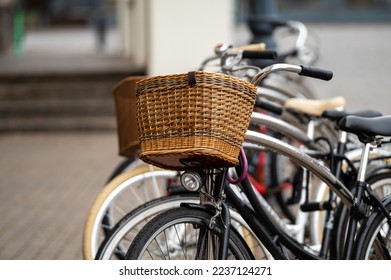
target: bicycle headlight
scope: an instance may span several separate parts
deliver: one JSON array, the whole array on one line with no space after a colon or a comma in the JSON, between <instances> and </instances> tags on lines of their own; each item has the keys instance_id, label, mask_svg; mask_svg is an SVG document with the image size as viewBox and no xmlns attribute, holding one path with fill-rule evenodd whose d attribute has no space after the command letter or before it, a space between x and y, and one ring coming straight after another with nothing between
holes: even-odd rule
<instances>
[{"instance_id":1,"label":"bicycle headlight","mask_svg":"<svg viewBox=\"0 0 391 280\"><path fill-rule=\"evenodd\" d=\"M191 170L184 172L180 177L181 184L189 191L197 191L202 187L203 183L203 178L198 172Z\"/></svg>"}]
</instances>

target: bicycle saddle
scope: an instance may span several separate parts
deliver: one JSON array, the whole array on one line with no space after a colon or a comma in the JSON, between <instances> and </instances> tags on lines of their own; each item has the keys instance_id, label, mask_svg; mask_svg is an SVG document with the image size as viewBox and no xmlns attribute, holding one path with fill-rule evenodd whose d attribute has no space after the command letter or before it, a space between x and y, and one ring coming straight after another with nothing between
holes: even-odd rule
<instances>
[{"instance_id":1,"label":"bicycle saddle","mask_svg":"<svg viewBox=\"0 0 391 280\"><path fill-rule=\"evenodd\" d=\"M349 116L356 116L372 118L375 117L379 117L383 115L379 112L372 110L364 110L350 113L342 110L336 110L330 109L332 110L327 110L322 113L321 115L322 117L337 123L339 123L344 117Z\"/></svg>"},{"instance_id":2,"label":"bicycle saddle","mask_svg":"<svg viewBox=\"0 0 391 280\"><path fill-rule=\"evenodd\" d=\"M368 143L373 141L378 136L391 137L391 116L386 116L370 118L355 116L348 116L343 118L339 124L339 128L344 131L352 133L358 136L361 142Z\"/></svg>"},{"instance_id":3,"label":"bicycle saddle","mask_svg":"<svg viewBox=\"0 0 391 280\"><path fill-rule=\"evenodd\" d=\"M313 99L291 98L286 101L284 105L285 109L289 109L293 110L312 116L321 116L322 112L329 109L335 109L339 107L345 107L346 102L344 97L333 97L335 98L317 100Z\"/></svg>"}]
</instances>

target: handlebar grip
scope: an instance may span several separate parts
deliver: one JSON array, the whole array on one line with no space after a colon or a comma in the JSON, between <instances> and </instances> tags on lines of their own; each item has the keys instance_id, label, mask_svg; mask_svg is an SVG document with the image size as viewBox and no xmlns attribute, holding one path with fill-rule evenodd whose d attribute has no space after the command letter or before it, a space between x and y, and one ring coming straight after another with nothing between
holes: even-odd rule
<instances>
[{"instance_id":1,"label":"handlebar grip","mask_svg":"<svg viewBox=\"0 0 391 280\"><path fill-rule=\"evenodd\" d=\"M250 44L237 47L236 47L231 50L236 51L241 51L239 50L246 51L265 51L266 49L266 44L264 43L256 43L254 44Z\"/></svg>"},{"instance_id":2,"label":"handlebar grip","mask_svg":"<svg viewBox=\"0 0 391 280\"><path fill-rule=\"evenodd\" d=\"M300 75L315 78L327 81L331 80L333 76L333 72L328 70L318 68L307 66L305 66L301 65L302 71L298 74Z\"/></svg>"},{"instance_id":3,"label":"handlebar grip","mask_svg":"<svg viewBox=\"0 0 391 280\"><path fill-rule=\"evenodd\" d=\"M254 51L244 50L242 54L243 59L244 58L251 59L274 59L277 57L277 53L274 51Z\"/></svg>"},{"instance_id":4,"label":"handlebar grip","mask_svg":"<svg viewBox=\"0 0 391 280\"><path fill-rule=\"evenodd\" d=\"M255 106L258 108L260 108L273 113L277 115L281 115L283 112L283 106L280 105L270 101L263 99L257 99L256 102Z\"/></svg>"}]
</instances>

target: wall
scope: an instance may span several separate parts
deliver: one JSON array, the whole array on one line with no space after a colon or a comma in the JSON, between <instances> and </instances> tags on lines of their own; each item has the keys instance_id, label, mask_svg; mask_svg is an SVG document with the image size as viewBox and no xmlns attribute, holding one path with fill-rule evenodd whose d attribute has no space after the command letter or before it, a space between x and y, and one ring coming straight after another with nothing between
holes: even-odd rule
<instances>
[{"instance_id":1,"label":"wall","mask_svg":"<svg viewBox=\"0 0 391 280\"><path fill-rule=\"evenodd\" d=\"M231 43L234 35L234 2L230 0L136 0L119 2L120 33L124 40L122 44L124 56L133 58L138 65L145 65L149 75L169 74L188 71L195 68L207 57L213 54L213 48L218 42Z\"/></svg>"}]
</instances>

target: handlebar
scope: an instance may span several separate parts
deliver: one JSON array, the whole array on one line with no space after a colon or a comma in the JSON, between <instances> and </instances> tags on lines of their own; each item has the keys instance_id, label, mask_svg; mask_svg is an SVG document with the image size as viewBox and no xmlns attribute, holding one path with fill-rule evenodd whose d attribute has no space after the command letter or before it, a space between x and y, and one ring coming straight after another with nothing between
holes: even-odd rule
<instances>
[{"instance_id":1,"label":"handlebar","mask_svg":"<svg viewBox=\"0 0 391 280\"><path fill-rule=\"evenodd\" d=\"M279 71L285 71L300 74L298 75L305 76L315 78L327 81L332 79L333 75L331 71L319 68L312 67L306 66L300 66L289 64L282 63L278 64L274 64L263 69L259 73L255 75L251 82L256 85L264 78L271 73Z\"/></svg>"},{"instance_id":2,"label":"handlebar","mask_svg":"<svg viewBox=\"0 0 391 280\"><path fill-rule=\"evenodd\" d=\"M272 27L273 31L277 28L284 27L289 28L289 30L293 33L297 33L297 37L295 42L295 46L297 50L299 50L304 47L306 41L308 37L308 30L306 26L302 22L298 21L290 20L286 20L273 18L267 19L269 18L251 18L250 20L250 24L254 24L261 23L268 24Z\"/></svg>"},{"instance_id":3,"label":"handlebar","mask_svg":"<svg viewBox=\"0 0 391 280\"><path fill-rule=\"evenodd\" d=\"M293 31L297 31L298 34L295 45L296 45L296 49L300 51L305 45L305 43L308 37L308 30L306 26L302 23L298 21L288 21L287 23L287 27L291 28Z\"/></svg>"},{"instance_id":4,"label":"handlebar","mask_svg":"<svg viewBox=\"0 0 391 280\"><path fill-rule=\"evenodd\" d=\"M333 74L331 71L319 68L308 66L303 66L304 65L301 66L302 70L299 74L299 75L304 76L315 78L327 81L331 80L333 76Z\"/></svg>"},{"instance_id":5,"label":"handlebar","mask_svg":"<svg viewBox=\"0 0 391 280\"><path fill-rule=\"evenodd\" d=\"M246 50L242 51L242 58L247 59L274 59L277 57L277 53L274 51L266 51L268 50L260 51L249 50Z\"/></svg>"},{"instance_id":6,"label":"handlebar","mask_svg":"<svg viewBox=\"0 0 391 280\"><path fill-rule=\"evenodd\" d=\"M275 59L277 55L276 51L264 50L255 50L263 48L263 44L256 44L235 48L229 45L220 44L215 47L216 56L208 59L204 61L199 70L203 70L205 65L212 60L220 58L220 69L224 72L233 72L252 69L257 71L257 73L253 78L251 82L256 86L264 77L273 72L281 71L285 71L299 74L301 76L305 76L319 79L327 81L332 79L333 75L331 71L310 66L297 65L282 63L273 64L262 69L255 66L236 66L241 60L246 58L255 59Z\"/></svg>"},{"instance_id":7,"label":"handlebar","mask_svg":"<svg viewBox=\"0 0 391 280\"><path fill-rule=\"evenodd\" d=\"M238 47L236 47L232 48L232 51L265 51L266 49L266 44L264 43L260 43L256 44L251 44Z\"/></svg>"},{"instance_id":8,"label":"handlebar","mask_svg":"<svg viewBox=\"0 0 391 280\"><path fill-rule=\"evenodd\" d=\"M203 70L210 62L219 59L221 68L231 68L239 63L243 59L274 59L277 57L277 53L275 51L267 50L264 43L260 43L256 44L251 44L238 47L232 47L232 45L224 44L219 44L214 47L215 55L204 60L200 65L199 70Z\"/></svg>"},{"instance_id":9,"label":"handlebar","mask_svg":"<svg viewBox=\"0 0 391 280\"><path fill-rule=\"evenodd\" d=\"M275 19L268 20L266 19L262 19L258 22L264 22L273 26L273 28L278 27L287 27L292 33L296 33L297 37L295 41L293 50L287 53L278 55L274 52L266 49L267 46L263 43L245 45L245 46L236 47L226 44L219 44L214 48L215 56L206 59L198 69L203 70L208 63L214 60L220 59L220 66L223 68L228 69L240 63L242 59L251 59L255 60L260 59L265 60L265 64L261 61L256 62L254 66L263 67L266 65L270 65L270 60L274 60L282 63L286 62L286 59L293 56L298 58L300 63L307 65L311 64L316 59L317 55L311 55L315 52L309 49L306 43L308 36L308 29L304 24L298 21L287 21Z\"/></svg>"},{"instance_id":10,"label":"handlebar","mask_svg":"<svg viewBox=\"0 0 391 280\"><path fill-rule=\"evenodd\" d=\"M234 67L239 64L242 60L243 59L274 59L277 57L277 53L275 51L267 50L247 50L245 45L242 49L231 50L229 49L223 54L221 56L221 62L220 60L221 67L223 71L227 70L229 71Z\"/></svg>"}]
</instances>

